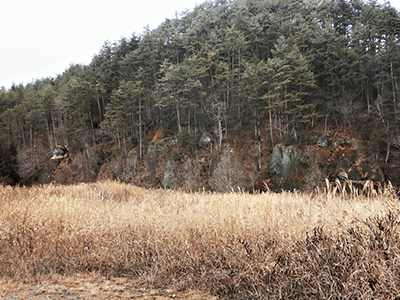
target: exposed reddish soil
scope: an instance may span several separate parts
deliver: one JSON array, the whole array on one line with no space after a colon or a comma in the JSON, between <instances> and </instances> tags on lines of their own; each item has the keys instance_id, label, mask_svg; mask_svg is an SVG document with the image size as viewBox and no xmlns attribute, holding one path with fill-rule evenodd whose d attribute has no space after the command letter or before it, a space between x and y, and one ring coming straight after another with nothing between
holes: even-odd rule
<instances>
[{"instance_id":1,"label":"exposed reddish soil","mask_svg":"<svg viewBox=\"0 0 400 300\"><path fill-rule=\"evenodd\" d=\"M168 137L162 127L156 130L147 132L143 140L143 159L135 161L139 151L138 146L125 149L126 156L122 155L121 149L114 145L102 148L98 145L88 149L83 153L70 153L70 157L58 163L52 159L41 164L37 176L28 182L34 183L76 184L82 182L92 182L100 180L115 179L130 183L147 188L160 188L162 180L165 164L174 150L178 150L182 157L177 165L177 172L184 172L185 162L189 159L196 161L200 167L201 178L200 186L206 189L210 189L210 168L214 168L218 158L216 155L222 155L223 149L228 148L233 150L235 156L248 173L254 176L253 186L249 185L247 189L264 190L271 180L268 175L268 165L271 158L273 147L269 138L269 134L264 127L261 131L261 138L255 135L253 131L249 129L231 132L228 139L223 141L222 150L218 148L217 141L210 145L198 148L194 154L171 141L176 138L170 132ZM394 186L400 186L399 163L400 151L391 150L389 163L385 162L385 153L378 153L371 150L369 144L362 141L360 133L356 131L344 132L331 129L325 130L324 126L320 125L316 127L300 140L287 142L296 147L305 155L303 159L302 174L298 174L286 181L298 181L305 191L325 183L324 179L335 180L345 170L351 180L365 181L370 180L378 182L390 180ZM153 161L148 156L147 147L153 142L159 142L162 150L157 161ZM324 148L317 145L317 139L321 136L327 136L330 144ZM320 175L304 184L305 176L310 173ZM149 171L147 167L147 159L155 163L154 170ZM315 157L314 169L308 169Z\"/></svg>"}]
</instances>

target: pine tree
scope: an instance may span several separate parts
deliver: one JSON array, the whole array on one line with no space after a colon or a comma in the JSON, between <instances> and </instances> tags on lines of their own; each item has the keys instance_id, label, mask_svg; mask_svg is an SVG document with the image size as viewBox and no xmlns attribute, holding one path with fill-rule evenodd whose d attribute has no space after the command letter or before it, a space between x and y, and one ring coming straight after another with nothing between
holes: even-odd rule
<instances>
[{"instance_id":1,"label":"pine tree","mask_svg":"<svg viewBox=\"0 0 400 300\"><path fill-rule=\"evenodd\" d=\"M278 40L273 51L274 58L268 60L266 66L266 72L269 74L270 80L264 84L268 84L268 93L263 96L264 99L268 99L268 110L273 109L277 115L279 135L282 140L283 134L292 134L295 139L297 139L297 131L299 124L303 124L310 123L311 119L315 114L313 111L315 106L309 99L309 94L315 86L314 76L306 59L300 52L297 45L281 36ZM270 110L270 119L272 114Z\"/></svg>"}]
</instances>

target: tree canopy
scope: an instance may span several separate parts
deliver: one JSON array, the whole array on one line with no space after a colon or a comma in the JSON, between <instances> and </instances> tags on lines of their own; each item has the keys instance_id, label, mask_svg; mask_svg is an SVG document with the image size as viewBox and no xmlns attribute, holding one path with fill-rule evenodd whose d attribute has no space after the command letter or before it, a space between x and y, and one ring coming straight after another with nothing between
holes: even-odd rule
<instances>
[{"instance_id":1,"label":"tree canopy","mask_svg":"<svg viewBox=\"0 0 400 300\"><path fill-rule=\"evenodd\" d=\"M140 35L124 38L114 43L106 42L88 66L72 65L56 78L41 79L24 86L19 84L0 91L0 135L18 149L31 149L41 144L51 149L57 144L64 144L78 151L106 141L114 142L125 154L136 141L141 141L144 128L163 126L173 131L187 130L197 136L200 131L213 130L219 134L219 142L232 131L247 125L267 129L272 143L286 139L301 143L300 133L309 130L318 123L345 131L357 124L368 123L365 139L376 145L375 151L381 151L383 146L388 156L390 147L400 145L400 82L400 14L387 2L352 0L214 0L198 4L193 10L183 12L173 19L167 19L154 31L147 30Z\"/></svg>"}]
</instances>

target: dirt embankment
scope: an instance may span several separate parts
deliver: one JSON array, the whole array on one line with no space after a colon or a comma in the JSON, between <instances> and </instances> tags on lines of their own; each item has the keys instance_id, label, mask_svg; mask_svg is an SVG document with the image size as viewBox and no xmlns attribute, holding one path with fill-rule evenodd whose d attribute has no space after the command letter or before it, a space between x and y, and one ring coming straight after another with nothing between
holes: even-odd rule
<instances>
[{"instance_id":1,"label":"dirt embankment","mask_svg":"<svg viewBox=\"0 0 400 300\"><path fill-rule=\"evenodd\" d=\"M225 175L215 172L217 170L227 170L226 177L234 177L235 184L247 190L262 190L274 180L270 176L268 168L274 146L269 139L267 132L261 132L261 136L257 136L250 130L233 131L220 147L217 137L204 144L199 143L200 134L192 138L196 149L183 146L178 136L170 133L166 134L162 128L148 133L143 142L142 152L138 146L120 149L115 145L96 145L78 153L71 152L69 157L59 162L52 160L45 161L39 167L36 175L29 183L41 183L72 184L113 179L147 188L161 188L184 189L185 191L210 190L223 191L215 188L229 184L220 179ZM399 151L391 150L389 162L385 163L385 153L381 153L362 140L361 135L356 132L343 132L316 127L305 138L291 141L284 141L286 145L294 145L303 155L301 169L290 178L282 180L278 178L275 183L283 182L278 190L286 185L305 190L311 190L324 185L325 178L333 181L345 172L350 180L361 182L368 180L379 182L391 181L394 186L400 186L400 166L397 162L400 155ZM233 159L221 163L226 155ZM186 137L185 143L190 146L190 137ZM287 181L298 181L294 185Z\"/></svg>"}]
</instances>

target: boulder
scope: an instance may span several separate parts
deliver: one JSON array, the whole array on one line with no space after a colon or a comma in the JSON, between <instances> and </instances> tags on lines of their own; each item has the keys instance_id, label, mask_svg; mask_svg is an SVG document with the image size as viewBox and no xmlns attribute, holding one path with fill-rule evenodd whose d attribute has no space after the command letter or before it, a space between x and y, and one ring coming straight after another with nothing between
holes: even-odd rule
<instances>
[{"instance_id":1,"label":"boulder","mask_svg":"<svg viewBox=\"0 0 400 300\"><path fill-rule=\"evenodd\" d=\"M268 167L269 171L269 175L274 178L286 178L293 174L297 169L302 158L302 154L299 150L292 146L276 145L273 150L272 156Z\"/></svg>"},{"instance_id":2,"label":"boulder","mask_svg":"<svg viewBox=\"0 0 400 300\"><path fill-rule=\"evenodd\" d=\"M321 147L324 147L325 148L329 146L329 140L328 136L324 135L322 135L317 138L317 145Z\"/></svg>"},{"instance_id":3,"label":"boulder","mask_svg":"<svg viewBox=\"0 0 400 300\"><path fill-rule=\"evenodd\" d=\"M229 145L227 145L223 148L222 153L225 154L234 154L236 151Z\"/></svg>"},{"instance_id":4,"label":"boulder","mask_svg":"<svg viewBox=\"0 0 400 300\"><path fill-rule=\"evenodd\" d=\"M165 164L162 182L161 183L164 189L170 188L172 184L172 182L175 177L176 162L175 164L172 160L168 160L166 164Z\"/></svg>"},{"instance_id":5,"label":"boulder","mask_svg":"<svg viewBox=\"0 0 400 300\"><path fill-rule=\"evenodd\" d=\"M204 132L201 136L199 140L199 146L201 146L201 147L213 142L214 140L214 135L212 133L208 132Z\"/></svg>"},{"instance_id":6,"label":"boulder","mask_svg":"<svg viewBox=\"0 0 400 300\"><path fill-rule=\"evenodd\" d=\"M53 152L53 157L52 155L51 159L62 159L68 157L68 151L66 147L64 146L57 145L54 151Z\"/></svg>"},{"instance_id":7,"label":"boulder","mask_svg":"<svg viewBox=\"0 0 400 300\"><path fill-rule=\"evenodd\" d=\"M163 142L160 141L151 143L147 149L147 154L145 158L145 167L148 173L152 173L153 172L157 169L159 165L159 161L161 157L164 153L164 147Z\"/></svg>"},{"instance_id":8,"label":"boulder","mask_svg":"<svg viewBox=\"0 0 400 300\"><path fill-rule=\"evenodd\" d=\"M147 149L147 155L150 155L160 153L164 150L164 147L162 143L160 142L152 142Z\"/></svg>"},{"instance_id":9,"label":"boulder","mask_svg":"<svg viewBox=\"0 0 400 300\"><path fill-rule=\"evenodd\" d=\"M129 151L127 155L127 162L130 163L137 160L139 157L138 151L137 149L133 149Z\"/></svg>"}]
</instances>

